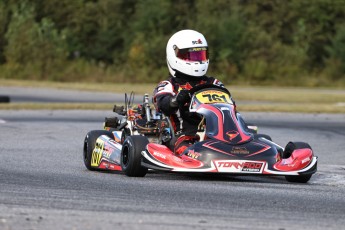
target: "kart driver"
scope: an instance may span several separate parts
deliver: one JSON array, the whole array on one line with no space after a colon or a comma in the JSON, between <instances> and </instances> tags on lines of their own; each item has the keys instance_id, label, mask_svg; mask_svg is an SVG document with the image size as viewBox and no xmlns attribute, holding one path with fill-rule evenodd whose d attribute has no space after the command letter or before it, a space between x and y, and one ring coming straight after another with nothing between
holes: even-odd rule
<instances>
[{"instance_id":1,"label":"kart driver","mask_svg":"<svg viewBox=\"0 0 345 230\"><path fill-rule=\"evenodd\" d=\"M183 30L174 34L169 40L166 47L167 63L170 74L168 79L160 82L154 91L153 96L154 102L159 111L170 117L172 123L174 127L177 139L174 145L173 150L176 155L180 155L191 145L200 138L197 134L198 126L202 118L195 113L189 113L189 105L191 98L189 92L190 89L201 84L212 84L223 87L225 86L218 80L213 77L206 76L209 63L208 48L207 42L204 36L199 32L192 30Z\"/></svg>"}]
</instances>

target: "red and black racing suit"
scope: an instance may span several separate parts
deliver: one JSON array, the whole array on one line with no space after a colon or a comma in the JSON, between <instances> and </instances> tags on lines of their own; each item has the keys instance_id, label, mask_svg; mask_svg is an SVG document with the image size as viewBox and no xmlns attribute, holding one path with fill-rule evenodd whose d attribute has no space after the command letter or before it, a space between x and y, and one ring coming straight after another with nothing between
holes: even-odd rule
<instances>
[{"instance_id":1,"label":"red and black racing suit","mask_svg":"<svg viewBox=\"0 0 345 230\"><path fill-rule=\"evenodd\" d=\"M199 123L200 123L202 118L198 114L189 112L189 106L190 102L183 105L179 105L178 107L172 107L171 102L172 98L176 96L180 90L189 90L196 86L203 84L212 84L223 87L223 84L218 80L213 77L204 76L200 77L192 77L187 75L177 74L176 78L171 76L168 80L161 81L155 89L153 94L154 96L154 101L159 111L170 117L174 127L176 135L179 136L175 144L174 149L175 154L181 155L185 149L190 145L194 143L194 141L198 139L196 135Z\"/></svg>"}]
</instances>

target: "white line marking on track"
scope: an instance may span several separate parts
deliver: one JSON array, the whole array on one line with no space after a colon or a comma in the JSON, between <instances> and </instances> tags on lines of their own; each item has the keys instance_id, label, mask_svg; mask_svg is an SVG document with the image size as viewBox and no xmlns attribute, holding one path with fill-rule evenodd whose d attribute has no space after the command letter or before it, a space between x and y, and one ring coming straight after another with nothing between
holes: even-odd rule
<instances>
[{"instance_id":1,"label":"white line marking on track","mask_svg":"<svg viewBox=\"0 0 345 230\"><path fill-rule=\"evenodd\" d=\"M0 120L0 124L2 124L6 123L6 121L1 119Z\"/></svg>"}]
</instances>

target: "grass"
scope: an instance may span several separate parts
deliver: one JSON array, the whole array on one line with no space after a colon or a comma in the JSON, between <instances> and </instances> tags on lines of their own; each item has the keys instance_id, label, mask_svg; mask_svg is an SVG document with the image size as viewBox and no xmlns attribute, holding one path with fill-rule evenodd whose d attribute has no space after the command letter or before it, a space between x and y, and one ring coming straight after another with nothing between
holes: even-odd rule
<instances>
[{"instance_id":1,"label":"grass","mask_svg":"<svg viewBox=\"0 0 345 230\"><path fill-rule=\"evenodd\" d=\"M238 111L253 111L290 112L323 113L345 113L345 106L341 105L345 103L345 90L334 89L306 88L263 87L232 86L227 87L236 101L245 101L256 102L251 104L243 103L238 103ZM28 81L8 80L0 79L0 86L30 87L53 88L86 91L98 91L123 93L133 91L137 94L149 93L151 95L156 84L139 84L135 83L131 84L125 83L118 84L114 83L66 83L34 81ZM0 109L12 109L16 110L21 109L91 109L95 110L106 109L104 110L112 109L113 104L79 103L17 103L13 104L0 104Z\"/></svg>"},{"instance_id":2,"label":"grass","mask_svg":"<svg viewBox=\"0 0 345 230\"><path fill-rule=\"evenodd\" d=\"M334 103L345 102L345 90L328 89L308 88L294 88L272 87L243 87L235 88L238 86L229 87L229 90L232 94L233 98L241 100L256 101L282 102L295 103L312 103L316 104L323 103Z\"/></svg>"}]
</instances>

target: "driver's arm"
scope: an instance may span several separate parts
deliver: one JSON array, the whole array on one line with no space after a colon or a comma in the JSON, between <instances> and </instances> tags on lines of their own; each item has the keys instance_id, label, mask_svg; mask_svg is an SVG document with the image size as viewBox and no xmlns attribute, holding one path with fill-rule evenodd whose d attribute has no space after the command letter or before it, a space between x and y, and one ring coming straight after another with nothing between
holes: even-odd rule
<instances>
[{"instance_id":1,"label":"driver's arm","mask_svg":"<svg viewBox=\"0 0 345 230\"><path fill-rule=\"evenodd\" d=\"M171 82L167 81L161 81L155 89L153 94L154 94L153 100L157 107L159 112L160 111L164 113L164 114L168 116L176 112L178 108L178 104L176 102L176 96L172 86Z\"/></svg>"},{"instance_id":2,"label":"driver's arm","mask_svg":"<svg viewBox=\"0 0 345 230\"><path fill-rule=\"evenodd\" d=\"M156 101L157 105L159 111L163 112L164 114L168 116L172 114L176 113L176 112L178 108L178 104L176 107L176 104L172 102L174 100L174 96L173 96L169 94L161 94L156 97Z\"/></svg>"}]
</instances>

